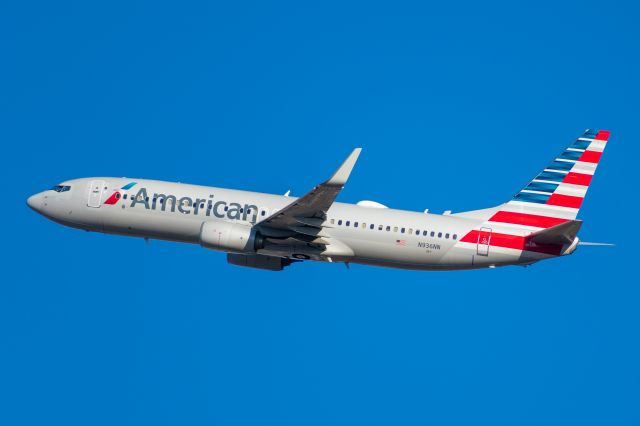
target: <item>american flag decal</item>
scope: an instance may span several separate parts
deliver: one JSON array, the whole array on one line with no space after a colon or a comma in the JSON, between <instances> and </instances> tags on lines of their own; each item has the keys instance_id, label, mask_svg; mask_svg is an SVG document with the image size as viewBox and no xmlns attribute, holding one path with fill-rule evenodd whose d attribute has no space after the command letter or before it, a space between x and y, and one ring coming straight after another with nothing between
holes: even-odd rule
<instances>
[{"instance_id":1,"label":"american flag decal","mask_svg":"<svg viewBox=\"0 0 640 426\"><path fill-rule=\"evenodd\" d=\"M406 240L396 240L396 245L401 246L406 246Z\"/></svg>"}]
</instances>

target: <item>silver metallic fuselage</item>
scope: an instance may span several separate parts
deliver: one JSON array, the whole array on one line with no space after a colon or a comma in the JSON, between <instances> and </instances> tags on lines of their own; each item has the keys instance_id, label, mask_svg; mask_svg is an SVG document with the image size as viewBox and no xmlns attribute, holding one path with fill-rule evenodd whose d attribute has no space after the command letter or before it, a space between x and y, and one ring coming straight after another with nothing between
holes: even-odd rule
<instances>
[{"instance_id":1,"label":"silver metallic fuselage","mask_svg":"<svg viewBox=\"0 0 640 426\"><path fill-rule=\"evenodd\" d=\"M90 231L199 244L203 222L233 222L252 226L291 203L296 198L269 194L150 180L100 177L70 180L61 184L72 187L66 192L45 191L28 198L28 206L59 224ZM374 208L335 202L329 210L323 228L327 238L338 243L343 250L321 256L307 256L300 246L278 246L264 249L259 253L283 257L358 263L409 269L442 270L479 268L516 264L527 264L551 256L532 253L523 254L487 248L488 253L480 253L475 245L461 242L461 237L480 225L495 208L466 216L429 214L383 208ZM158 194L175 196L175 202L161 203L155 199ZM114 204L104 204L105 200L117 192L119 197ZM120 189L135 180L136 186L128 190ZM232 206L241 205L242 213L228 209ZM96 182L102 182L99 193L91 185ZM91 201L91 196L99 198L98 204ZM139 193L143 188L146 199ZM198 199L198 207L193 206Z\"/></svg>"}]
</instances>

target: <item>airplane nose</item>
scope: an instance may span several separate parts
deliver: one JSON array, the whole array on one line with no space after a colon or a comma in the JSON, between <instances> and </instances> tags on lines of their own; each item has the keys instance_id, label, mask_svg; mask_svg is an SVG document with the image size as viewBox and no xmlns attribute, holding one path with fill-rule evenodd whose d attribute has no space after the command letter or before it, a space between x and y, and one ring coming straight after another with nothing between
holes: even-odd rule
<instances>
[{"instance_id":1,"label":"airplane nose","mask_svg":"<svg viewBox=\"0 0 640 426\"><path fill-rule=\"evenodd\" d=\"M32 209L38 212L39 212L41 205L41 199L39 194L37 194L30 196L27 200L27 205Z\"/></svg>"}]
</instances>

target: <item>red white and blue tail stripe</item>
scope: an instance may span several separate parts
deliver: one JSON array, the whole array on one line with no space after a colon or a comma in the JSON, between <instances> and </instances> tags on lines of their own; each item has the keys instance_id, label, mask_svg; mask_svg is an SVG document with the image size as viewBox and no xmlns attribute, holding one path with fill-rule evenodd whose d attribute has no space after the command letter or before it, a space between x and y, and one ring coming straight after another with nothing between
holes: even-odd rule
<instances>
[{"instance_id":1,"label":"red white and blue tail stripe","mask_svg":"<svg viewBox=\"0 0 640 426\"><path fill-rule=\"evenodd\" d=\"M588 130L567 148L510 201L506 204L508 211L519 213L529 213L535 216L542 216L542 219L530 218L525 215L519 221L515 216L502 214L497 217L498 220L510 220L515 219L523 225L546 227L555 225L553 218L570 219L575 219L589 186L609 137L610 132L605 130L597 131ZM544 218L552 218L551 222Z\"/></svg>"},{"instance_id":2,"label":"red white and blue tail stripe","mask_svg":"<svg viewBox=\"0 0 640 426\"><path fill-rule=\"evenodd\" d=\"M571 221L576 218L610 135L609 131L603 130L597 131L587 130L544 169L524 188L509 201L498 208L482 226L492 229L491 246L539 253L549 255L559 255L562 251L562 246L552 245L529 244L527 239L532 233ZM477 243L480 229L471 231L459 241L463 243Z\"/></svg>"}]
</instances>

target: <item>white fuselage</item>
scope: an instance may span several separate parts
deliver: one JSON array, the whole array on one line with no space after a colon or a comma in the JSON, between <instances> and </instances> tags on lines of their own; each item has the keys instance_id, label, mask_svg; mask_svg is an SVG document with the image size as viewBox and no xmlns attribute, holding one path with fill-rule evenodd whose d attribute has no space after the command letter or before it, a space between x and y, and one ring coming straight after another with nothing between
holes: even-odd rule
<instances>
[{"instance_id":1,"label":"white fuselage","mask_svg":"<svg viewBox=\"0 0 640 426\"><path fill-rule=\"evenodd\" d=\"M28 205L41 214L61 224L85 230L155 239L202 244L203 224L235 223L250 228L259 228L260 222L291 203L296 198L253 192L141 179L99 177L70 180L60 185L69 189L59 192L52 190L44 191L29 198ZM335 202L327 212L320 237L331 242L325 252L309 251L304 244L293 241L275 244L267 237L256 250L259 254L294 259L308 259L333 262L348 262L411 269L440 270L481 268L513 264L527 264L552 256L490 246L491 229L482 241L461 241L471 230L478 229L495 208L464 215L438 215L382 208L367 207ZM250 246L245 253L257 253Z\"/></svg>"}]
</instances>

